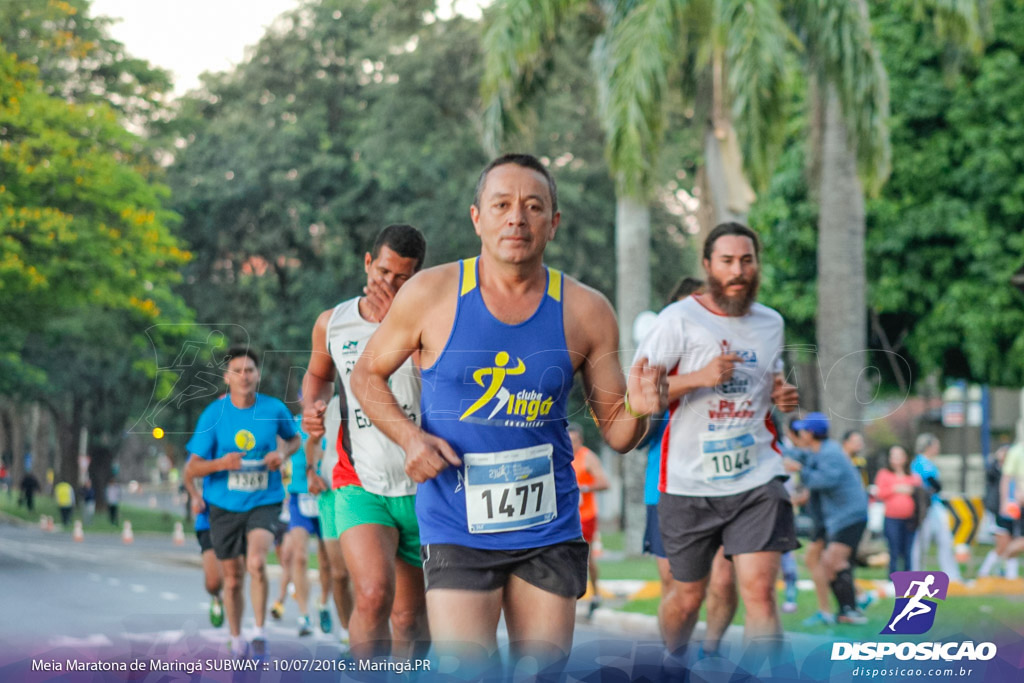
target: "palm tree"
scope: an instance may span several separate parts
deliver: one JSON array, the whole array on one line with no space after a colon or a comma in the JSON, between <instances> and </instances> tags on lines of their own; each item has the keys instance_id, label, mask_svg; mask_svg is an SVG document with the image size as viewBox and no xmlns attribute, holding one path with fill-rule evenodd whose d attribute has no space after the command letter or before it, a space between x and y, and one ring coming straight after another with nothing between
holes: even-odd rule
<instances>
[{"instance_id":1,"label":"palm tree","mask_svg":"<svg viewBox=\"0 0 1024 683\"><path fill-rule=\"evenodd\" d=\"M823 408L833 416L837 431L861 422L866 354L865 191L876 193L890 174L887 75L872 40L866 0L630 0L591 2L580 0L509 0L496 6L486 38L485 96L491 105L491 122L502 120L495 113L514 109L518 94L530 88L534 71L541 68L559 25L585 9L603 14L605 30L595 41L593 59L608 160L617 188L617 302L622 340L628 340L628 324L649 299L649 282L636 274L644 272L650 231L647 206L665 123L665 104L670 83L680 83L686 97L709 110L703 171L705 195L711 205L707 223L743 219L751 197L744 170L760 185L768 179L781 139L782 106L785 101L785 50L787 43L805 46L815 144L812 182L820 199L818 261L817 360L821 375ZM915 0L920 17L932 17L938 36L977 50L981 44L976 0ZM740 132L740 152L736 150L733 121ZM701 73L710 85L700 89Z\"/></svg>"},{"instance_id":2,"label":"palm tree","mask_svg":"<svg viewBox=\"0 0 1024 683\"><path fill-rule=\"evenodd\" d=\"M673 85L708 114L707 148L713 151L706 167L716 220L743 219L751 199L731 134L733 118L745 133L742 154L750 160L747 166L759 180L766 180L781 141L782 106L785 100L784 49L790 33L770 0L749 1L729 0L625 0L618 2L594 0L507 0L494 6L484 40L485 51L484 99L487 104L487 143L493 152L500 146L501 135L535 84L535 75L545 68L559 28L586 11L600 18L605 30L594 38L592 58L601 121L606 134L606 155L617 189L616 242L617 262L616 299L622 344L629 347L632 320L651 303L648 271L650 225L649 204L663 141L669 92ZM708 76L709 86L702 89L700 79L684 73L686 65Z\"/></svg>"},{"instance_id":3,"label":"palm tree","mask_svg":"<svg viewBox=\"0 0 1024 683\"><path fill-rule=\"evenodd\" d=\"M889 175L890 159L888 128L888 79L878 53L871 40L867 8L865 0L814 0L797 4L796 20L806 48L812 126L811 183L819 199L816 337L821 408L831 416L835 435L861 422L864 402L867 330L865 250L865 184L875 193Z\"/></svg>"},{"instance_id":4,"label":"palm tree","mask_svg":"<svg viewBox=\"0 0 1024 683\"><path fill-rule=\"evenodd\" d=\"M888 86L884 67L871 39L867 0L816 0L797 3L797 20L806 49L813 114L811 139L818 142L812 154L812 183L819 197L816 339L822 403L832 418L834 434L862 425L863 405L870 401L865 374L867 363L867 289L864 248L866 228L865 191L877 193L890 173L890 153L888 141ZM976 0L915 0L920 18L932 17L937 35L953 44L977 51L983 46Z\"/></svg>"},{"instance_id":5,"label":"palm tree","mask_svg":"<svg viewBox=\"0 0 1024 683\"><path fill-rule=\"evenodd\" d=\"M599 18L605 30L594 37L591 61L598 93L599 114L606 136L606 157L616 184L616 303L624 366L630 362L632 320L650 305L650 201L663 140L670 89L674 85L701 110L708 112L706 183L714 208L710 221L743 220L753 194L743 177L742 153L757 180L766 180L782 138L782 108L786 98L784 75L785 44L791 37L771 0L625 0L618 2L595 0L507 0L493 7L484 39L485 55L484 93L486 131L485 144L495 153L507 125L516 123L516 113L547 64L559 28L586 11ZM627 460L624 485L627 492L626 531L642 530L644 516L642 499L643 463L639 457ZM734 119L744 133L741 153L731 126Z\"/></svg>"}]
</instances>

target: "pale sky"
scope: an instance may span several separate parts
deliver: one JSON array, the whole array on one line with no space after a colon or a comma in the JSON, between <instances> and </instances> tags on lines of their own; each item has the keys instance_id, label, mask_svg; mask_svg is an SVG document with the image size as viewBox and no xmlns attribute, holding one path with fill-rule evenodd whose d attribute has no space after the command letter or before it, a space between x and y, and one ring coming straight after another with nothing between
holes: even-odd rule
<instances>
[{"instance_id":1,"label":"pale sky","mask_svg":"<svg viewBox=\"0 0 1024 683\"><path fill-rule=\"evenodd\" d=\"M92 15L122 19L110 27L111 36L125 45L130 54L173 72L175 94L180 95L199 85L199 76L203 71L225 71L244 60L246 46L255 45L276 17L298 6L298 0L135 0L92 0ZM480 16L480 6L490 5L490 0L440 0L438 15L443 18L450 15L452 8L468 16Z\"/></svg>"}]
</instances>

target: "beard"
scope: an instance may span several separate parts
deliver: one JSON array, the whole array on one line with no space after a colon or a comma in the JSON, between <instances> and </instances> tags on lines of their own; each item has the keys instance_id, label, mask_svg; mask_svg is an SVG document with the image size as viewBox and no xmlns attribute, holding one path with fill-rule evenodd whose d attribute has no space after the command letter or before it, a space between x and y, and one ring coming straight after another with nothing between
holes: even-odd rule
<instances>
[{"instance_id":1,"label":"beard","mask_svg":"<svg viewBox=\"0 0 1024 683\"><path fill-rule=\"evenodd\" d=\"M708 291L715 304L728 316L741 316L747 314L757 297L759 286L759 270L750 278L735 278L724 283L709 273L707 275ZM732 296L726 294L726 288L738 284L746 285L746 289L738 295Z\"/></svg>"}]
</instances>

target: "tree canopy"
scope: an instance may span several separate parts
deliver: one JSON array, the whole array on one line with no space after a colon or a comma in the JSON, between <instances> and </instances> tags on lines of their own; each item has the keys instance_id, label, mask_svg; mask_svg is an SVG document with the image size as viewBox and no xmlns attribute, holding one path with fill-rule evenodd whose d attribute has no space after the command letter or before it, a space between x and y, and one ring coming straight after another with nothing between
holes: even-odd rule
<instances>
[{"instance_id":1,"label":"tree canopy","mask_svg":"<svg viewBox=\"0 0 1024 683\"><path fill-rule=\"evenodd\" d=\"M931 373L1000 385L1024 383L1024 365L1015 359L1023 348L1021 295L1009 282L1024 262L1024 238L1022 234L1020 127L1015 123L1024 113L1024 94L1014 75L1024 57L1024 24L1017 15L1023 4L1016 0L990 3L991 40L978 56L936 38L933 25L920 21L918 3L907 0L873 5L876 36L891 83L892 174L878 197L868 201L867 259L869 308L878 318L871 331L872 349L883 349L880 331L910 366L914 380ZM794 114L789 133L790 145L769 190L752 211L751 223L766 234L764 298L785 312L790 341L813 344L814 278L824 276L814 266L816 205L808 190L803 169L807 159L807 123ZM879 357L877 365L891 382L889 363Z\"/></svg>"}]
</instances>

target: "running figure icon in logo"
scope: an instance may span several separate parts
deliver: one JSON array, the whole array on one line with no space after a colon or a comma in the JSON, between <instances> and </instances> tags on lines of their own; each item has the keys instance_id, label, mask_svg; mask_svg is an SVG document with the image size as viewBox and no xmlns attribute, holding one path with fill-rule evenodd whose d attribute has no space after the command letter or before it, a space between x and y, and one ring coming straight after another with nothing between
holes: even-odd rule
<instances>
[{"instance_id":1,"label":"running figure icon in logo","mask_svg":"<svg viewBox=\"0 0 1024 683\"><path fill-rule=\"evenodd\" d=\"M896 589L897 598L890 622L880 633L885 634L923 634L933 626L937 604L934 600L945 600L950 579L942 572L903 571L890 574Z\"/></svg>"}]
</instances>

